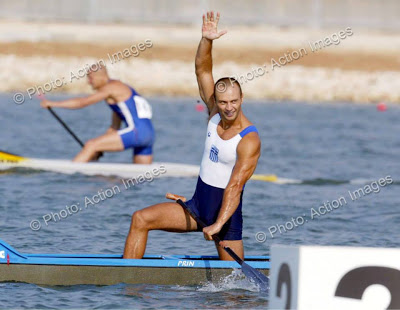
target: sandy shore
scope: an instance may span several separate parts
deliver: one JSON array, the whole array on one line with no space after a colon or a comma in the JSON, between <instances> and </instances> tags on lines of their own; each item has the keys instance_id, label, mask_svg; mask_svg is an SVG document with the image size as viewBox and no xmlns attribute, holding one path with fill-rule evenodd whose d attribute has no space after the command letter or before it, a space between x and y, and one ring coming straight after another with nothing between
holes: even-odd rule
<instances>
[{"instance_id":1,"label":"sandy shore","mask_svg":"<svg viewBox=\"0 0 400 310\"><path fill-rule=\"evenodd\" d=\"M198 93L194 70L194 57L200 36L197 28L156 27L90 25L61 25L10 23L2 23L0 30L0 61L2 82L0 91L21 92L25 94L42 87L50 92L89 93L90 89L84 77L77 78L79 70L92 63L105 62L112 76L131 84L143 95L181 95L198 97ZM373 102L379 101L400 102L400 58L395 49L400 47L400 35L358 33L356 29L352 29L353 34L338 42L313 51L312 44L342 30L320 30L257 28L237 27L229 30L229 34L214 43L214 78L230 75L235 76L241 80L245 97L257 99L286 99L304 101L340 101ZM146 40L152 43L140 52L138 46ZM15 29L13 36L3 29ZM114 58L118 53L119 61Z\"/></svg>"}]
</instances>

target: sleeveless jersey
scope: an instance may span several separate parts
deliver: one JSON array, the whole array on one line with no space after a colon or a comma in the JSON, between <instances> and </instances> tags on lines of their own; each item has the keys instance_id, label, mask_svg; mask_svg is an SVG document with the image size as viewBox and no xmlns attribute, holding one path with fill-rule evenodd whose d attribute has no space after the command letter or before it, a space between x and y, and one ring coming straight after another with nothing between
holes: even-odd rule
<instances>
[{"instance_id":1,"label":"sleeveless jersey","mask_svg":"<svg viewBox=\"0 0 400 310\"><path fill-rule=\"evenodd\" d=\"M237 156L237 147L242 138L247 134L251 132L257 132L256 126L250 126L246 128L241 132L229 140L224 140L218 135L217 130L218 125L221 119L220 115L217 114L211 118L208 124L206 142L200 168L200 177L204 183L217 188L226 188L231 176L233 168L236 162Z\"/></svg>"}]
</instances>

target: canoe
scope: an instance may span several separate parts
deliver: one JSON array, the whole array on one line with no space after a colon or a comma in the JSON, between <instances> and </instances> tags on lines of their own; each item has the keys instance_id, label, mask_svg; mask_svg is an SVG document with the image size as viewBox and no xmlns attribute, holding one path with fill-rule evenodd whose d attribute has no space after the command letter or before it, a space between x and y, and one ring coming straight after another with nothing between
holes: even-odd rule
<instances>
[{"instance_id":1,"label":"canoe","mask_svg":"<svg viewBox=\"0 0 400 310\"><path fill-rule=\"evenodd\" d=\"M150 164L138 165L140 164L101 163L97 162L83 163L76 163L69 160L64 160L42 159L24 157L6 152L0 151L0 170L16 168L24 168L49 171L67 174L71 174L80 173L86 175L116 176L123 178L137 178L141 176L147 177L147 175L155 177L196 177L199 173L199 167L194 165L171 163L165 163L157 162Z\"/></svg>"},{"instance_id":2,"label":"canoe","mask_svg":"<svg viewBox=\"0 0 400 310\"><path fill-rule=\"evenodd\" d=\"M22 254L0 239L0 282L21 282L42 285L59 285L63 286L74 285L112 285L120 283L137 284L178 285L201 285L207 283L219 283L224 278L232 274L234 269L240 269L240 265L233 261L220 261L217 256L185 255L145 255L143 259L122 259L122 255L98 254ZM270 267L269 256L248 256L244 260L250 265L268 276Z\"/></svg>"},{"instance_id":3,"label":"canoe","mask_svg":"<svg viewBox=\"0 0 400 310\"><path fill-rule=\"evenodd\" d=\"M77 163L67 160L42 159L25 157L2 151L0 151L0 170L6 170L16 168L21 168L37 170L49 171L66 174L73 174L78 173L88 175L114 176L126 179L135 179L142 178L147 180L162 177L198 177L200 168L196 165L165 162L155 162L151 164L141 164L107 163L96 162L82 163ZM279 184L285 184L298 183L298 180L279 178L275 175L271 174L265 175L253 175L251 179L256 180L271 182Z\"/></svg>"}]
</instances>

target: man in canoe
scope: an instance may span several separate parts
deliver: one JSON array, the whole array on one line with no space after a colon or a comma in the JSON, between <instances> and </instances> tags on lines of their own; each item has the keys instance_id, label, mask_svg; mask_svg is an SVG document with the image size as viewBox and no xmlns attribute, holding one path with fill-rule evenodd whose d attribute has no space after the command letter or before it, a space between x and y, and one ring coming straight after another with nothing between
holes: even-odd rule
<instances>
[{"instance_id":1,"label":"man in canoe","mask_svg":"<svg viewBox=\"0 0 400 310\"><path fill-rule=\"evenodd\" d=\"M200 173L193 198L187 202L188 207L208 226L202 230L206 240L212 240L212 236L217 233L223 244L216 244L220 260L233 260L224 250L221 245L229 247L243 259L244 255L242 236L242 199L244 186L255 170L260 154L261 143L257 130L245 116L241 108L243 97L240 85L236 80L227 77L219 79L215 84L212 73L212 57L211 53L213 41L224 35L226 31L217 32L217 27L219 19L219 12L215 17L212 11L203 16L202 37L197 52L195 63L196 67L196 73L200 94L208 109L209 117L205 147L201 163ZM200 230L194 218L176 202L165 202L137 211L133 214L129 233L125 244L124 259L143 258L149 230L161 230L173 232L187 232ZM175 195L174 199L181 197Z\"/></svg>"},{"instance_id":2,"label":"man in canoe","mask_svg":"<svg viewBox=\"0 0 400 310\"><path fill-rule=\"evenodd\" d=\"M115 152L122 151L128 148L133 148L133 162L136 164L151 164L153 159L153 153L152 148L154 141L154 129L151 121L152 115L152 109L147 100L142 97L131 87L117 80L110 80L105 66L98 65L96 71L89 71L87 75L89 83L96 92L90 96L79 98L75 98L58 102L54 101L44 100L40 103L43 108L54 107L72 109L79 109L99 102L105 100L112 110L112 122L106 133L98 137L88 141L74 159L75 162L88 162L92 160L96 160L101 152ZM126 128L120 129L122 120L125 124Z\"/></svg>"}]
</instances>

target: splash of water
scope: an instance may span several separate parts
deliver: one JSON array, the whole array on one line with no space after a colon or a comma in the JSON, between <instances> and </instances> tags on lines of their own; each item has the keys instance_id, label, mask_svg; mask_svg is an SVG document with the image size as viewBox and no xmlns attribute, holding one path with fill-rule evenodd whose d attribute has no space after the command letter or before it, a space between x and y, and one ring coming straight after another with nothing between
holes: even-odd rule
<instances>
[{"instance_id":1,"label":"splash of water","mask_svg":"<svg viewBox=\"0 0 400 310\"><path fill-rule=\"evenodd\" d=\"M254 292L258 292L260 291L259 287L255 283L251 281L242 273L241 269L233 269L232 273L216 282L213 283L209 282L198 288L198 291L213 292L218 292L238 289L250 291Z\"/></svg>"}]
</instances>

